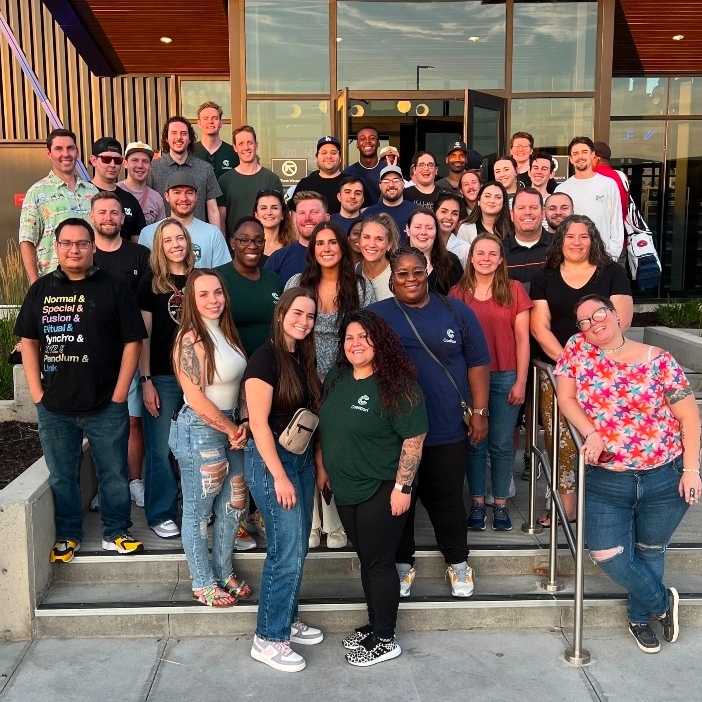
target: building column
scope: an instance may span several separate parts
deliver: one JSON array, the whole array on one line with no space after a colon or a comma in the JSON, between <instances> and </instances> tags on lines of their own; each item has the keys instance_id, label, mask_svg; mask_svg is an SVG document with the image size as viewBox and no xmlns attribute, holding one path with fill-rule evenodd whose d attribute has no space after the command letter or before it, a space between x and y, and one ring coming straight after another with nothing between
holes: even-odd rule
<instances>
[{"instance_id":1,"label":"building column","mask_svg":"<svg viewBox=\"0 0 702 702\"><path fill-rule=\"evenodd\" d=\"M594 101L594 139L609 142L612 79L615 5L616 0L599 0L598 5L597 40L595 83L596 90Z\"/></svg>"}]
</instances>

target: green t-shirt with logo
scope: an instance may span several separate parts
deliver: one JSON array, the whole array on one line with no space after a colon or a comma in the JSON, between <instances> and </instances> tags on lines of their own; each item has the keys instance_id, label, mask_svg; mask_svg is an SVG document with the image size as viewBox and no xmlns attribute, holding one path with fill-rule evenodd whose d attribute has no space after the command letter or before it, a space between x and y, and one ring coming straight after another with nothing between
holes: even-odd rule
<instances>
[{"instance_id":1,"label":"green t-shirt with logo","mask_svg":"<svg viewBox=\"0 0 702 702\"><path fill-rule=\"evenodd\" d=\"M259 269L261 274L259 280L255 281L248 279L237 272L232 263L227 263L214 269L224 278L226 288L231 300L232 315L248 357L270 338L273 314L283 288L277 275L271 271Z\"/></svg>"},{"instance_id":2,"label":"green t-shirt with logo","mask_svg":"<svg viewBox=\"0 0 702 702\"><path fill-rule=\"evenodd\" d=\"M407 400L401 402L401 413L391 416L383 412L375 376L356 381L351 370L340 371L334 366L327 375L324 384L326 397L319 411L323 463L329 476L336 502L340 505L358 504L370 498L377 491L382 481L395 481L403 440L428 432L428 421L422 390L416 389L420 400L413 408Z\"/></svg>"},{"instance_id":3,"label":"green t-shirt with logo","mask_svg":"<svg viewBox=\"0 0 702 702\"><path fill-rule=\"evenodd\" d=\"M239 165L240 160L232 145L223 141L218 149L214 153L210 154L201 142L197 142L194 147L192 152L194 156L212 165L217 179L224 174Z\"/></svg>"}]
</instances>

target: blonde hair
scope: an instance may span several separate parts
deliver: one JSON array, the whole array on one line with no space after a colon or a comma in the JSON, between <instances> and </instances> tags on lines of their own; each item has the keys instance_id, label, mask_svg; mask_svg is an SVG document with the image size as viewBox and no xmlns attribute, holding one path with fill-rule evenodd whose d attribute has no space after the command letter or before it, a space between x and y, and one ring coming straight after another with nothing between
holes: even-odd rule
<instances>
[{"instance_id":1,"label":"blonde hair","mask_svg":"<svg viewBox=\"0 0 702 702\"><path fill-rule=\"evenodd\" d=\"M165 255L163 248L163 230L168 226L173 225L179 228L186 237L186 256L184 263L187 275L194 269L195 257L189 232L181 222L172 218L166 218L156 227L149 262L153 274L152 291L155 295L174 291L174 286L169 268L169 262Z\"/></svg>"}]
</instances>

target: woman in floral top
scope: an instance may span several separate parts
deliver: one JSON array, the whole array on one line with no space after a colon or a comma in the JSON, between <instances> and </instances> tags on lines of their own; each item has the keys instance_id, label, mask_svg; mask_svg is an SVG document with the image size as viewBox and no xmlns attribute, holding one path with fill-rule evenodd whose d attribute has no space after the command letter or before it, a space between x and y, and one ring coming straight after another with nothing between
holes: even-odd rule
<instances>
[{"instance_id":1,"label":"woman in floral top","mask_svg":"<svg viewBox=\"0 0 702 702\"><path fill-rule=\"evenodd\" d=\"M645 653L657 653L661 647L649 621L651 616L662 626L664 638L671 643L678 639L678 592L662 584L665 548L689 506L698 504L702 483L700 479L700 420L695 400L684 372L669 352L624 338L619 325L619 317L609 297L588 294L577 303L575 310L579 333L570 338L560 356L555 371L561 412L583 436L583 453L587 464L586 473L585 534L592 558L617 583L628 590L629 631Z\"/></svg>"}]
</instances>

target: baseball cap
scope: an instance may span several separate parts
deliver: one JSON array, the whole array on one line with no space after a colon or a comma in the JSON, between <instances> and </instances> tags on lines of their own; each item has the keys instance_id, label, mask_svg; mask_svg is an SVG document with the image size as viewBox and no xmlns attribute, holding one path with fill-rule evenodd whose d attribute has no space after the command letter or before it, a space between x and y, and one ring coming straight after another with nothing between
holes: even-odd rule
<instances>
[{"instance_id":1,"label":"baseball cap","mask_svg":"<svg viewBox=\"0 0 702 702\"><path fill-rule=\"evenodd\" d=\"M453 152L459 150L466 154L468 153L468 149L466 144L462 141L458 140L453 143L447 150L447 156Z\"/></svg>"},{"instance_id":2,"label":"baseball cap","mask_svg":"<svg viewBox=\"0 0 702 702\"><path fill-rule=\"evenodd\" d=\"M179 168L169 176L166 186L166 190L177 187L181 187L185 186L190 187L197 191L197 185L195 180L191 173L184 169Z\"/></svg>"},{"instance_id":3,"label":"baseball cap","mask_svg":"<svg viewBox=\"0 0 702 702\"><path fill-rule=\"evenodd\" d=\"M384 176L390 173L394 173L399 175L403 177L402 171L398 166L394 165L389 165L381 169L379 179L382 180Z\"/></svg>"},{"instance_id":4,"label":"baseball cap","mask_svg":"<svg viewBox=\"0 0 702 702\"><path fill-rule=\"evenodd\" d=\"M113 152L122 155L122 147L119 141L118 141L113 137L102 137L93 143L91 155L96 156L108 152Z\"/></svg>"},{"instance_id":5,"label":"baseball cap","mask_svg":"<svg viewBox=\"0 0 702 702\"><path fill-rule=\"evenodd\" d=\"M129 156L131 153L138 152L142 152L148 155L152 160L154 156L154 152L152 148L147 144L141 141L136 141L128 144L125 151L125 158Z\"/></svg>"},{"instance_id":6,"label":"baseball cap","mask_svg":"<svg viewBox=\"0 0 702 702\"><path fill-rule=\"evenodd\" d=\"M335 145L339 149L341 149L341 144L339 140L334 136L328 135L318 140L317 145L317 153L321 147L327 144L331 144Z\"/></svg>"},{"instance_id":7,"label":"baseball cap","mask_svg":"<svg viewBox=\"0 0 702 702\"><path fill-rule=\"evenodd\" d=\"M483 162L483 158L481 154L474 150L468 150L466 154L466 170L477 170L482 169Z\"/></svg>"},{"instance_id":8,"label":"baseball cap","mask_svg":"<svg viewBox=\"0 0 702 702\"><path fill-rule=\"evenodd\" d=\"M611 149L607 143L603 141L594 141L594 152L597 156L606 160L610 160L612 155Z\"/></svg>"},{"instance_id":9,"label":"baseball cap","mask_svg":"<svg viewBox=\"0 0 702 702\"><path fill-rule=\"evenodd\" d=\"M379 157L381 158L387 155L387 154L391 154L399 156L399 152L397 148L393 146L389 145L382 148L379 152Z\"/></svg>"}]
</instances>

